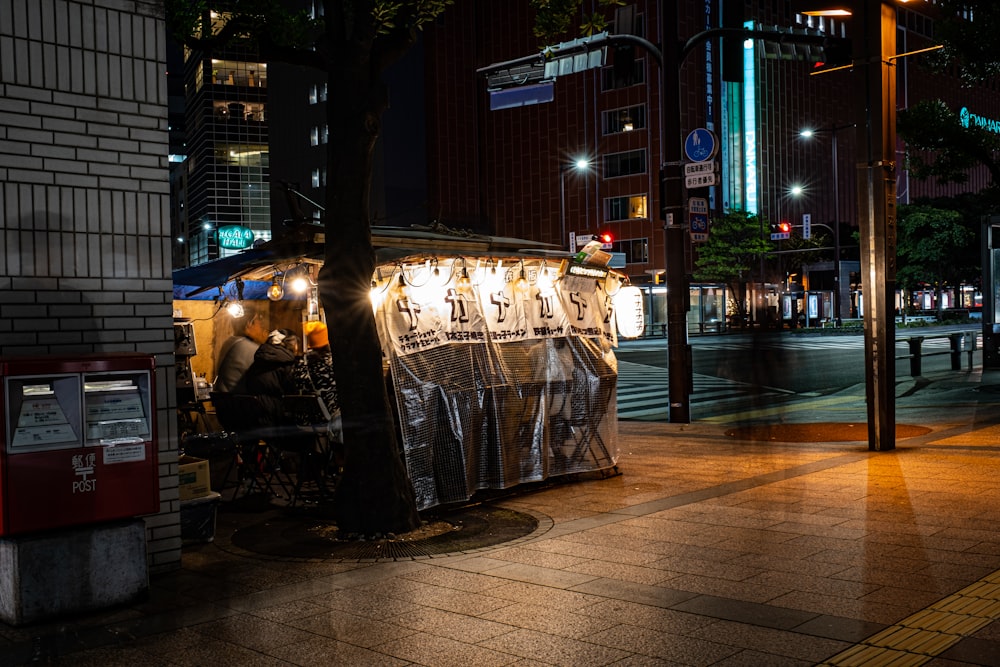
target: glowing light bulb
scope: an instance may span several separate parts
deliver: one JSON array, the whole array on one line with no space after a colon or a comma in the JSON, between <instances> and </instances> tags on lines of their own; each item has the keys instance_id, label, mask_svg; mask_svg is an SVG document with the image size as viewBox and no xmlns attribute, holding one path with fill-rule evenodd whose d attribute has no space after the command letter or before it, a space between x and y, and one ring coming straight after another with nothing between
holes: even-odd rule
<instances>
[{"instance_id":1,"label":"glowing light bulb","mask_svg":"<svg viewBox=\"0 0 1000 667\"><path fill-rule=\"evenodd\" d=\"M226 306L227 311L233 318L237 319L243 317L245 313L244 308L240 302L231 302Z\"/></svg>"},{"instance_id":2,"label":"glowing light bulb","mask_svg":"<svg viewBox=\"0 0 1000 667\"><path fill-rule=\"evenodd\" d=\"M273 280L267 291L267 295L270 300L275 301L281 300L284 295L284 290L278 279L276 274Z\"/></svg>"},{"instance_id":3,"label":"glowing light bulb","mask_svg":"<svg viewBox=\"0 0 1000 667\"><path fill-rule=\"evenodd\" d=\"M309 281L305 277L299 276L294 279L291 284L291 289L295 292L301 294L306 292L309 286Z\"/></svg>"}]
</instances>

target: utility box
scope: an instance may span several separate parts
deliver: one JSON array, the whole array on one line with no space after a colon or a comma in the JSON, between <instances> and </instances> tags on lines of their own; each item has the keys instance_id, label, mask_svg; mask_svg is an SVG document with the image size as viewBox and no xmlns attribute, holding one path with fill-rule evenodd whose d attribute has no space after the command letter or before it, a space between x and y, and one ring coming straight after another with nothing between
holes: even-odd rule
<instances>
[{"instance_id":1,"label":"utility box","mask_svg":"<svg viewBox=\"0 0 1000 667\"><path fill-rule=\"evenodd\" d=\"M95 356L0 359L0 537L25 534L141 516L159 511L159 497L154 388L155 359L150 355L127 353Z\"/></svg>"}]
</instances>

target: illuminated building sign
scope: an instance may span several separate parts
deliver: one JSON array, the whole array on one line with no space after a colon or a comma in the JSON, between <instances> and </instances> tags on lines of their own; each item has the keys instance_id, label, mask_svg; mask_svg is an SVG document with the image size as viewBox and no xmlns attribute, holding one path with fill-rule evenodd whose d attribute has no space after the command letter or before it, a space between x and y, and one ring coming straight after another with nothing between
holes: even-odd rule
<instances>
[{"instance_id":1,"label":"illuminated building sign","mask_svg":"<svg viewBox=\"0 0 1000 667\"><path fill-rule=\"evenodd\" d=\"M758 213L758 196L756 122L756 89L755 72L756 60L755 45L756 41L747 39L744 44L743 71L744 69L743 130L745 139L744 150L745 190L745 210L749 213ZM756 26L752 21L744 22L744 27L753 30Z\"/></svg>"},{"instance_id":2,"label":"illuminated building sign","mask_svg":"<svg viewBox=\"0 0 1000 667\"><path fill-rule=\"evenodd\" d=\"M969 111L968 107L962 107L959 113L961 124L967 128L971 125L977 126L992 132L1000 134L1000 120L983 117Z\"/></svg>"},{"instance_id":3,"label":"illuminated building sign","mask_svg":"<svg viewBox=\"0 0 1000 667\"><path fill-rule=\"evenodd\" d=\"M217 240L220 248L242 250L252 246L255 238L253 230L246 227L234 225L219 227L217 234Z\"/></svg>"}]
</instances>

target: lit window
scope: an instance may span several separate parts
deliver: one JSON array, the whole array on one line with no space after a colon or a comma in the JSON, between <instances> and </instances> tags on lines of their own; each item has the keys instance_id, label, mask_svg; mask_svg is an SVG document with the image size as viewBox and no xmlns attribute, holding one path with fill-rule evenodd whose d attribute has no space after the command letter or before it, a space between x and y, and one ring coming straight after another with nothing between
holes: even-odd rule
<instances>
[{"instance_id":1,"label":"lit window","mask_svg":"<svg viewBox=\"0 0 1000 667\"><path fill-rule=\"evenodd\" d=\"M315 126L311 128L310 137L310 142L311 146L315 146L319 145L319 128Z\"/></svg>"},{"instance_id":2,"label":"lit window","mask_svg":"<svg viewBox=\"0 0 1000 667\"><path fill-rule=\"evenodd\" d=\"M327 144L328 142L329 131L328 126L325 125L322 129L320 139L321 144Z\"/></svg>"},{"instance_id":3,"label":"lit window","mask_svg":"<svg viewBox=\"0 0 1000 667\"><path fill-rule=\"evenodd\" d=\"M616 197L612 197L605 199L605 221L611 221L633 219L647 219L647 196L643 194L641 195L636 195Z\"/></svg>"},{"instance_id":4,"label":"lit window","mask_svg":"<svg viewBox=\"0 0 1000 667\"><path fill-rule=\"evenodd\" d=\"M317 85L311 85L309 92L309 104L316 104L318 101L318 95L319 93Z\"/></svg>"},{"instance_id":5,"label":"lit window","mask_svg":"<svg viewBox=\"0 0 1000 667\"><path fill-rule=\"evenodd\" d=\"M327 102L327 90L328 86L325 82L320 90L320 94L319 101L323 102Z\"/></svg>"},{"instance_id":6,"label":"lit window","mask_svg":"<svg viewBox=\"0 0 1000 667\"><path fill-rule=\"evenodd\" d=\"M312 187L316 188L320 187L320 170L317 168L312 170Z\"/></svg>"},{"instance_id":7,"label":"lit window","mask_svg":"<svg viewBox=\"0 0 1000 667\"><path fill-rule=\"evenodd\" d=\"M646 127L646 109L645 105L638 105L629 107L609 110L602 113L603 134L607 135L617 133L630 131Z\"/></svg>"}]
</instances>

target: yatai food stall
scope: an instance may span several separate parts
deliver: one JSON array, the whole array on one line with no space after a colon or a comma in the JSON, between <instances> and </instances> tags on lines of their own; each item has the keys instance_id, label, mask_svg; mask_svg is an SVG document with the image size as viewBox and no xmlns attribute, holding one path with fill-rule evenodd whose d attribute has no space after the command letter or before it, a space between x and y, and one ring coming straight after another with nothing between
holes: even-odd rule
<instances>
[{"instance_id":1,"label":"yatai food stall","mask_svg":"<svg viewBox=\"0 0 1000 667\"><path fill-rule=\"evenodd\" d=\"M618 462L617 363L613 350L620 330L626 336L637 336L643 325L642 296L622 275L606 268L607 255L591 248L575 255L522 240L449 234L428 230L372 228L377 260L371 294L386 372L391 377L407 469L420 509L467 500L479 489L501 489L569 474L613 469ZM212 293L221 307L248 297L254 282L263 286L272 300L281 300L293 276L316 276L323 256L322 229L307 224L305 241L300 229L297 242L272 242L217 262L175 272L175 309L184 314L186 299ZM324 318L313 282L299 308L301 321Z\"/></svg>"}]
</instances>

